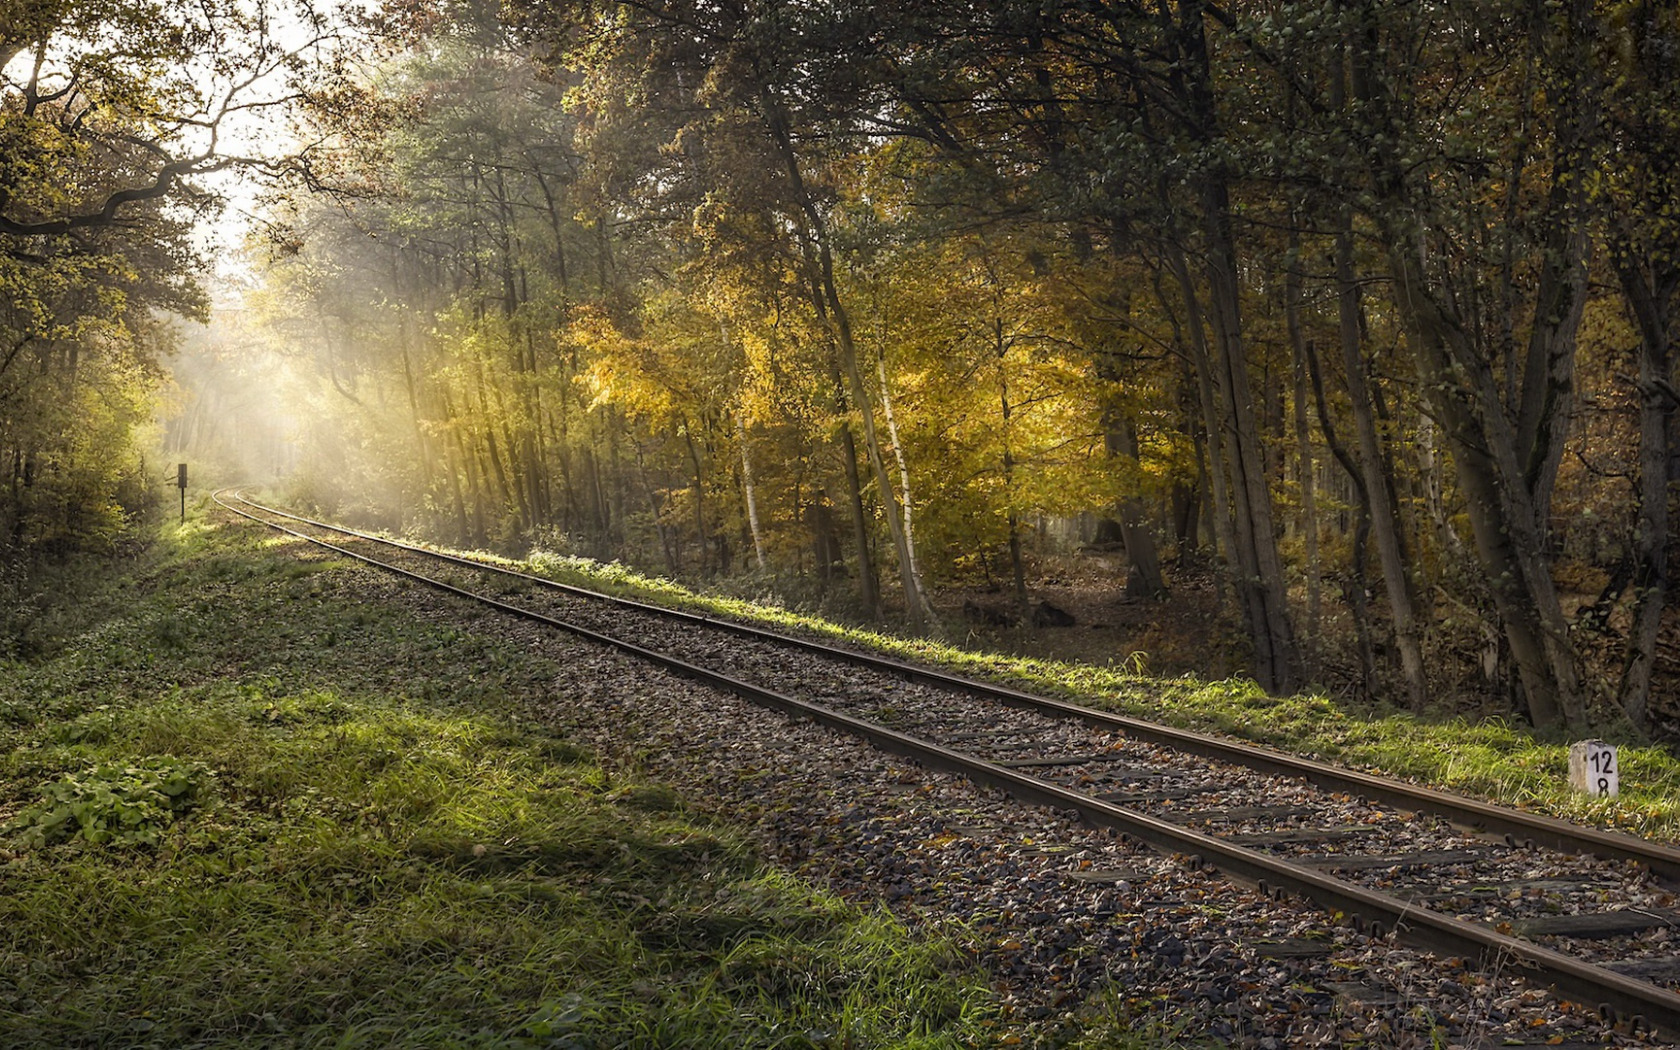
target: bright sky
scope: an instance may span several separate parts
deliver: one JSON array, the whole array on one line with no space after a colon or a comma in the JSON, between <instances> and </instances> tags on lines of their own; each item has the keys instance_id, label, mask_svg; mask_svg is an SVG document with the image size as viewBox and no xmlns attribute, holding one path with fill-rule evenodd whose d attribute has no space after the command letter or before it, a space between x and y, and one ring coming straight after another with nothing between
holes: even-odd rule
<instances>
[{"instance_id":1,"label":"bright sky","mask_svg":"<svg viewBox=\"0 0 1680 1050\"><path fill-rule=\"evenodd\" d=\"M226 198L226 206L219 218L204 225L201 242L213 255L213 293L219 298L249 281L251 268L241 249L246 236L256 223L265 185L260 177L234 167L202 177L201 184ZM231 113L223 124L220 137L221 150L229 155L258 157L288 151L295 141L285 108L262 108ZM312 31L292 6L297 0L276 4L268 0L254 0L270 9L270 33L283 49L294 51L310 46ZM249 89L253 101L283 97L289 86L284 73L275 73ZM364 6L355 0L310 0L314 9L341 25L349 12ZM200 71L200 88L208 93L217 87L207 68Z\"/></svg>"},{"instance_id":2,"label":"bright sky","mask_svg":"<svg viewBox=\"0 0 1680 1050\"><path fill-rule=\"evenodd\" d=\"M199 184L225 197L228 205L219 218L207 223L200 232L200 244L213 255L212 282L217 285L238 284L249 278L249 268L238 252L258 208L264 187L260 178L234 168L198 177ZM283 153L292 147L293 136L284 107L262 108L260 104L284 98L291 86L284 70L275 69L243 89L239 97L247 104L258 103L260 108L236 110L225 117L219 130L218 152L223 155L258 157ZM266 21L269 38L285 51L301 52L310 47L315 33L301 13L304 4L326 16L333 25L344 25L352 11L364 9L377 0L236 0L253 19ZM218 77L213 69L215 56L203 55L187 70L208 103L215 106L227 93L231 84L227 75ZM20 84L29 78L35 55L24 52L1 71L10 84ZM50 60L44 71L50 80L54 72ZM316 46L329 50L334 44L330 41ZM234 76L249 75L235 70Z\"/></svg>"}]
</instances>

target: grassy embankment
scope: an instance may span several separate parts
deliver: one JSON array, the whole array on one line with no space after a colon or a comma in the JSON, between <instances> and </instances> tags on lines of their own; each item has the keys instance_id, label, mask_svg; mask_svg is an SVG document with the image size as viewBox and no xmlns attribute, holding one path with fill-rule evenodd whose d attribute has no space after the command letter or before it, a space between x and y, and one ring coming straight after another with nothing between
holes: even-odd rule
<instances>
[{"instance_id":1,"label":"grassy embankment","mask_svg":"<svg viewBox=\"0 0 1680 1050\"><path fill-rule=\"evenodd\" d=\"M760 862L738 833L688 812L670 789L607 772L586 751L522 718L515 696L564 693L562 670L508 642L418 620L394 605L357 600L368 576L340 561L300 562L255 528L214 529L189 521L123 574L36 610L21 655L0 665L0 957L0 1047L143 1046L752 1047L951 1046L996 1043L1002 1034L983 986L955 949L779 876Z\"/></svg>"},{"instance_id":2,"label":"grassy embankment","mask_svg":"<svg viewBox=\"0 0 1680 1050\"><path fill-rule=\"evenodd\" d=\"M643 577L619 567L539 554L525 567L566 582L692 609L761 620L773 627L796 628L897 655L943 665L959 673L1002 680L1027 689L1186 728L1215 732L1511 805L1672 840L1680 840L1680 759L1673 748L1634 741L1625 720L1594 728L1594 732L1621 747L1621 796L1616 799L1592 799L1572 793L1567 784L1568 740L1538 735L1526 726L1508 721L1418 717L1399 709L1344 703L1316 693L1275 699L1247 680L1161 679L1116 666L1103 667L980 653L927 640L910 640L853 629L746 602L703 596L664 580Z\"/></svg>"},{"instance_id":3,"label":"grassy embankment","mask_svg":"<svg viewBox=\"0 0 1680 1050\"><path fill-rule=\"evenodd\" d=\"M523 717L516 696L553 694L559 669L519 647L361 599L367 575L338 561L300 562L256 529L214 530L193 522L166 538L126 574L60 588L81 593L31 609L13 659L0 663L0 825L0 956L0 1046L948 1046L993 1043L1006 1034L957 951L775 875L731 830L687 812L670 790L605 770L585 751ZM1223 731L1543 809L1675 836L1680 764L1663 748L1625 748L1623 799L1581 803L1563 787L1564 747L1505 724L1418 720L1401 713L1345 708L1321 696L1269 699L1247 683L1152 679L1111 669L994 657L857 632L774 610L703 597L614 567L539 556L531 568L585 585L812 630L1190 726ZM1078 1045L1142 1045L1096 1015Z\"/></svg>"}]
</instances>

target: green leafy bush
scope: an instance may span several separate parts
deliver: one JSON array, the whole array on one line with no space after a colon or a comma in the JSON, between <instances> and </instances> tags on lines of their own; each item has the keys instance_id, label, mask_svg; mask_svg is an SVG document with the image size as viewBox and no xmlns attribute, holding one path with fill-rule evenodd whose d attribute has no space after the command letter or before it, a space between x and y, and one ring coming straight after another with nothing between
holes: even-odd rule
<instances>
[{"instance_id":1,"label":"green leafy bush","mask_svg":"<svg viewBox=\"0 0 1680 1050\"><path fill-rule=\"evenodd\" d=\"M58 844L78 838L95 845L152 845L175 819L201 802L214 776L203 764L163 756L142 759L133 764L101 764L79 775L68 775L42 789L42 800L25 808L5 826L26 847Z\"/></svg>"}]
</instances>

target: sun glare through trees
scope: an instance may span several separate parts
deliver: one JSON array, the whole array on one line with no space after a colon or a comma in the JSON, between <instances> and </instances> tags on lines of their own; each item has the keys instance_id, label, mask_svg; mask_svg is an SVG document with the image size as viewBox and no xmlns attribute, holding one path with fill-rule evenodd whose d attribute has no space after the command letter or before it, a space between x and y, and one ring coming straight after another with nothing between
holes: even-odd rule
<instances>
[{"instance_id":1,"label":"sun glare through trees","mask_svg":"<svg viewBox=\"0 0 1680 1050\"><path fill-rule=\"evenodd\" d=\"M972 634L1030 649L1121 616L1137 629L1104 633L1099 661L1179 651L1174 670L1246 674L1279 695L1317 685L1413 709L1512 714L1547 729L1622 719L1658 736L1680 732L1668 561L1680 307L1680 18L1657 3L1158 3L449 0L317 5L246 0L13 0L0 6L0 523L13 564L115 547L161 503L176 461L213 483L263 485L291 505L456 546L581 555L928 635Z\"/></svg>"}]
</instances>

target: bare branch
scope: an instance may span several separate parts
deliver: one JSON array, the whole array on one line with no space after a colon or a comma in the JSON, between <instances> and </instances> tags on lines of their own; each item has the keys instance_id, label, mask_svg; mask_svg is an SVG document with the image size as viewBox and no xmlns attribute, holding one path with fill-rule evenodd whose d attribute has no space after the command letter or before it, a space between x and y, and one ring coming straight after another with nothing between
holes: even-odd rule
<instances>
[{"instance_id":1,"label":"bare branch","mask_svg":"<svg viewBox=\"0 0 1680 1050\"><path fill-rule=\"evenodd\" d=\"M112 192L97 209L55 219L36 222L21 222L0 214L0 233L23 237L61 235L78 229L117 225L120 211L127 205L163 197L172 192L180 179L187 176L206 174L230 167L233 162L226 158L212 159L213 154L207 153L163 165L152 183L145 186L128 188Z\"/></svg>"}]
</instances>

